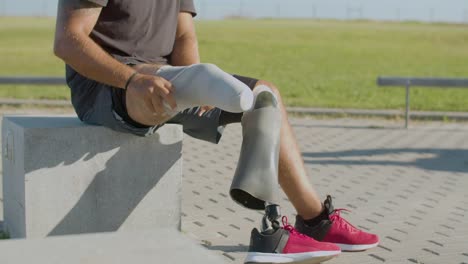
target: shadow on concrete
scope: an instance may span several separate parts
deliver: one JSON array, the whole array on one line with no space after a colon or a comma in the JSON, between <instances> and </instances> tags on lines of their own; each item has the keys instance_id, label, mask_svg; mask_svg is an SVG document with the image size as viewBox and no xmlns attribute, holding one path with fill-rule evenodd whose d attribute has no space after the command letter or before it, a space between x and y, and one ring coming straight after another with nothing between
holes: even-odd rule
<instances>
[{"instance_id":1,"label":"shadow on concrete","mask_svg":"<svg viewBox=\"0 0 468 264\"><path fill-rule=\"evenodd\" d=\"M87 161L93 158L97 155L104 152L115 149L121 146L123 142L117 140L110 142L103 143L100 137L93 136L86 138L86 144L79 144L85 142L69 142L64 145L62 142L63 140L63 134L58 132L56 137L51 136L51 133L43 134L36 133L26 138L31 146L32 145L37 142L44 142L45 137L47 139L49 144L44 144L44 151L47 150L47 147L57 145L63 149L56 149L56 153L49 152L47 155L34 157L36 162L25 164L25 169L28 171L33 171L45 168L52 168L61 165L69 165L79 161ZM32 127L42 127L35 124L48 124L47 128L52 128L56 125L60 125L57 129L73 127L79 128L86 126L97 133L102 133L102 127L82 123L78 118L63 116L65 117L53 117L53 119L45 117L14 116L16 117L9 117L9 119L25 128ZM55 140L59 141L59 144L54 144L50 140ZM63 153L68 149L73 149L73 151L67 152L64 156ZM89 145L98 146L100 147L89 147Z\"/></svg>"},{"instance_id":2,"label":"shadow on concrete","mask_svg":"<svg viewBox=\"0 0 468 264\"><path fill-rule=\"evenodd\" d=\"M206 248L210 250L218 251L222 251L228 253L243 253L248 252L249 247L244 245L236 245L238 246L232 245L215 245L217 246L202 245Z\"/></svg>"},{"instance_id":3,"label":"shadow on concrete","mask_svg":"<svg viewBox=\"0 0 468 264\"><path fill-rule=\"evenodd\" d=\"M291 125L294 127L307 128L327 128L348 129L363 129L361 130L377 129L375 130L383 129L390 130L388 129L395 130L401 130L402 128L403 127L391 126L385 126L365 125L337 125L317 124L302 124L299 123Z\"/></svg>"},{"instance_id":4,"label":"shadow on concrete","mask_svg":"<svg viewBox=\"0 0 468 264\"><path fill-rule=\"evenodd\" d=\"M307 124L295 123L291 126L302 128L315 128L348 129L353 129L370 130L368 129L377 130L395 130L405 132L418 131L423 130L427 130L427 128L421 127L412 127L409 129L407 129L402 125L387 124L383 125L369 125L371 124L353 125L345 124L341 125L337 124L338 125L332 124ZM447 127L434 127L429 131L436 132L467 132L467 128Z\"/></svg>"},{"instance_id":5,"label":"shadow on concrete","mask_svg":"<svg viewBox=\"0 0 468 264\"><path fill-rule=\"evenodd\" d=\"M366 165L370 166L374 165L383 166L411 166L427 170L453 172L468 172L468 149L442 149L420 148L401 148L397 149L378 149L354 150L331 152L307 152L302 154L306 163L311 164L351 165ZM407 161L379 160L366 160L365 157L372 157L373 159L377 156L397 155L402 154L430 155L430 157L416 157L415 159ZM334 158L332 159L323 159L325 158ZM360 160L356 160L355 158L360 158ZM348 160L345 158L353 158Z\"/></svg>"},{"instance_id":6,"label":"shadow on concrete","mask_svg":"<svg viewBox=\"0 0 468 264\"><path fill-rule=\"evenodd\" d=\"M164 144L159 141L159 134L153 136L148 138L122 136L116 139L114 143L106 146L102 146L101 151L110 150L118 147L118 151L105 163L105 168L97 174L74 206L48 235L61 235L81 233L117 231L150 190L154 188L170 168L181 158L182 142L171 144ZM72 159L51 161L48 165L52 166L63 163L68 164L75 162L81 162L83 156L86 161L100 153L87 152L78 154ZM134 146L145 146L137 141L148 140L159 142L156 147L159 153L165 153L163 158L154 157L154 151L150 149L155 144L148 144L149 148L141 148L136 151ZM155 164L158 170L153 166L148 166L148 162ZM131 174L125 174L121 172L130 170ZM136 153L132 157L129 153Z\"/></svg>"}]
</instances>

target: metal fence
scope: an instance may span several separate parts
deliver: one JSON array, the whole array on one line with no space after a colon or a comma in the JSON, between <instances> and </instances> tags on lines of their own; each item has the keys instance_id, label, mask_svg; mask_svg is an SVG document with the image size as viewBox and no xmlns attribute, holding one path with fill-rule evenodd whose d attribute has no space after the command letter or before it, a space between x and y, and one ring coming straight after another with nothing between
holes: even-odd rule
<instances>
[{"instance_id":1,"label":"metal fence","mask_svg":"<svg viewBox=\"0 0 468 264\"><path fill-rule=\"evenodd\" d=\"M430 78L398 77L379 77L376 83L380 86L399 87L406 87L406 98L405 121L405 128L408 128L409 124L410 116L410 88L416 86L420 87L443 88L468 88L468 79L460 78Z\"/></svg>"},{"instance_id":2,"label":"metal fence","mask_svg":"<svg viewBox=\"0 0 468 264\"><path fill-rule=\"evenodd\" d=\"M399 1L370 1L360 0L356 1L346 0L329 1L327 0L291 0L287 1L271 0L232 0L227 3L219 0L196 0L200 18L205 19L219 19L227 16L236 17L249 17L256 18L260 17L279 18L308 18L356 20L381 20L435 22L468 23L468 2L457 4L453 2L449 3L441 0L440 3L433 5L427 4L422 0L418 1L422 3L414 7L414 2Z\"/></svg>"},{"instance_id":3,"label":"metal fence","mask_svg":"<svg viewBox=\"0 0 468 264\"><path fill-rule=\"evenodd\" d=\"M410 119L410 91L411 87L445 88L468 88L468 79L464 78L428 78L406 77L378 77L377 82L377 86L388 87L402 87L406 88L405 126L405 128L408 128ZM32 85L36 86L47 85L55 85L59 86L66 85L66 80L62 77L29 77L25 76L19 77L10 77L0 76L0 85ZM63 102L57 102L49 101L53 104L58 104L63 105Z\"/></svg>"},{"instance_id":4,"label":"metal fence","mask_svg":"<svg viewBox=\"0 0 468 264\"><path fill-rule=\"evenodd\" d=\"M1 77L0 75L0 85L66 85L65 79L62 77Z\"/></svg>"},{"instance_id":5,"label":"metal fence","mask_svg":"<svg viewBox=\"0 0 468 264\"><path fill-rule=\"evenodd\" d=\"M270 18L313 18L336 19L361 19L402 21L407 20L430 22L445 22L468 23L468 3L461 0L452 1L448 3L444 0L437 0L427 4L422 0L407 1L401 0L381 0L377 1L363 0L290 0L286 1L274 0L194 0L199 14L198 19L222 19L227 17ZM0 0L0 16L56 16L57 0ZM417 2L421 3L415 6Z\"/></svg>"}]
</instances>

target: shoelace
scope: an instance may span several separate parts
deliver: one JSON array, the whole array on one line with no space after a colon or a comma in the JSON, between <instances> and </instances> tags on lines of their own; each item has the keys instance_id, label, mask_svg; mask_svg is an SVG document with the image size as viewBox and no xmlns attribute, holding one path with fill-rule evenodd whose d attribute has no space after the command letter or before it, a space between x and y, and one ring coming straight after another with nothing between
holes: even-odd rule
<instances>
[{"instance_id":1,"label":"shoelace","mask_svg":"<svg viewBox=\"0 0 468 264\"><path fill-rule=\"evenodd\" d=\"M335 209L331 215L330 213L330 220L335 223L335 222L339 224L338 225L345 228L346 230L353 231L357 230L357 228L350 223L348 221L341 217L340 212L342 211L351 212L350 210L342 208L338 209Z\"/></svg>"},{"instance_id":2,"label":"shoelace","mask_svg":"<svg viewBox=\"0 0 468 264\"><path fill-rule=\"evenodd\" d=\"M293 234L297 235L301 237L305 237L309 238L309 237L303 234L296 230L293 226L288 223L288 218L286 216L282 216L282 220L283 228L284 229L288 231L292 234Z\"/></svg>"}]
</instances>

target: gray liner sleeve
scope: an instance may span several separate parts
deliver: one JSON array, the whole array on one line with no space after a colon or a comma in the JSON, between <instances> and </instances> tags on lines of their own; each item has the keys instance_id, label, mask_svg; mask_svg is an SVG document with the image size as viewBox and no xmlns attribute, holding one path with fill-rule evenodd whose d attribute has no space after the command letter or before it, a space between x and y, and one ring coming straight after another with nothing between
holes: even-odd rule
<instances>
[{"instance_id":1,"label":"gray liner sleeve","mask_svg":"<svg viewBox=\"0 0 468 264\"><path fill-rule=\"evenodd\" d=\"M177 109L172 111L166 106L168 113L173 115L186 109L201 106L213 106L232 113L240 113L251 109L253 102L253 94L249 87L231 75L223 71L213 64L194 64L196 65L178 67L168 66L164 66L155 74L171 82L175 88L174 95L177 105Z\"/></svg>"}]
</instances>

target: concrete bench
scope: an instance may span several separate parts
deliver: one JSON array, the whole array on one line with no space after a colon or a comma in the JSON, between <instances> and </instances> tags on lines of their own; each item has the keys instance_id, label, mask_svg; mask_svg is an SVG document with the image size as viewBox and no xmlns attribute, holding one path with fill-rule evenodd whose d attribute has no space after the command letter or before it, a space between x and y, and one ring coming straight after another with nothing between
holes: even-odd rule
<instances>
[{"instance_id":1,"label":"concrete bench","mask_svg":"<svg viewBox=\"0 0 468 264\"><path fill-rule=\"evenodd\" d=\"M143 138L116 132L102 127L85 125L74 116L4 116L2 130L4 227L12 238L39 237L54 235L102 232L121 230L134 230L158 228L180 228L182 164L182 130L179 126L167 125L158 130L157 134L148 138Z\"/></svg>"},{"instance_id":2,"label":"concrete bench","mask_svg":"<svg viewBox=\"0 0 468 264\"><path fill-rule=\"evenodd\" d=\"M25 264L29 263L42 264L86 264L94 264L137 263L143 264L150 263L168 263L175 264L192 263L219 264L226 263L222 257L218 256L187 238L177 231L173 230L150 230L129 233L122 232L54 237L0 241L1 262L11 264Z\"/></svg>"}]
</instances>

